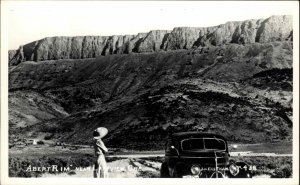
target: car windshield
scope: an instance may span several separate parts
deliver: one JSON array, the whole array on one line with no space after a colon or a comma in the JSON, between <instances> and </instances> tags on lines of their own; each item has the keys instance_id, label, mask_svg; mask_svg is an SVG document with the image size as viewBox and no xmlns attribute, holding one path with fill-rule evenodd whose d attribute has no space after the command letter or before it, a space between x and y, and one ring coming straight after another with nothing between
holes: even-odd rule
<instances>
[{"instance_id":1,"label":"car windshield","mask_svg":"<svg viewBox=\"0 0 300 185\"><path fill-rule=\"evenodd\" d=\"M183 140L181 144L182 144L182 150L203 150L207 149L212 150L224 150L226 149L226 145L224 141L224 140L216 138L190 138L192 139L187 139Z\"/></svg>"}]
</instances>

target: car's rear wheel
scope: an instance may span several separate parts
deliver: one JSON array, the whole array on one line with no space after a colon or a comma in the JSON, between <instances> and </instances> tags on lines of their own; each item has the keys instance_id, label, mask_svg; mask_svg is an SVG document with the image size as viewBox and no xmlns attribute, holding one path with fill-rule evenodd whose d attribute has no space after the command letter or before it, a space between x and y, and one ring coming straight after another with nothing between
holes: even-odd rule
<instances>
[{"instance_id":1,"label":"car's rear wheel","mask_svg":"<svg viewBox=\"0 0 300 185\"><path fill-rule=\"evenodd\" d=\"M240 178L252 178L252 174L250 168L248 164L244 162L236 162L236 163L240 168L240 173L235 177Z\"/></svg>"},{"instance_id":2,"label":"car's rear wheel","mask_svg":"<svg viewBox=\"0 0 300 185\"><path fill-rule=\"evenodd\" d=\"M162 163L160 171L160 176L163 178L169 178L170 176L167 163L165 162L163 163Z\"/></svg>"},{"instance_id":3,"label":"car's rear wheel","mask_svg":"<svg viewBox=\"0 0 300 185\"><path fill-rule=\"evenodd\" d=\"M173 174L175 178L182 178L183 177L182 168L180 165L176 165L176 167L174 169L174 174Z\"/></svg>"}]
</instances>

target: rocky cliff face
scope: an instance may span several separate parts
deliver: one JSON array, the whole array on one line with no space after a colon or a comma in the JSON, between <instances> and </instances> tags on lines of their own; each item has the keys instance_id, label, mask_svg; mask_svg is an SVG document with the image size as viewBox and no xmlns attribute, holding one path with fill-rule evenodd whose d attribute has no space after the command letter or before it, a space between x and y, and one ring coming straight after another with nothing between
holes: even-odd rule
<instances>
[{"instance_id":1,"label":"rocky cliff face","mask_svg":"<svg viewBox=\"0 0 300 185\"><path fill-rule=\"evenodd\" d=\"M9 61L10 65L17 65L24 61L39 61L65 59L75 59L94 58L101 55L121 54L151 52L162 50L168 51L170 50L187 49L213 45L214 46L230 43L244 44L257 42L262 43L274 41L292 40L292 17L285 15L283 16L273 16L264 20L249 20L241 22L230 22L217 26L204 28L182 27L175 28L171 31L165 30L155 30L148 33L140 33L136 35L95 36L61 37L46 38L21 46L17 51L9 51Z\"/></svg>"}]
</instances>

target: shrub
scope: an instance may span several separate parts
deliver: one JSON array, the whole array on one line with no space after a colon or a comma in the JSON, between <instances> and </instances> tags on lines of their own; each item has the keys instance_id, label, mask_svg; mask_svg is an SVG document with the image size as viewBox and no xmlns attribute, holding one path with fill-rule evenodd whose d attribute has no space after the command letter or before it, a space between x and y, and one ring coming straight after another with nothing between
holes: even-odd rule
<instances>
[{"instance_id":1,"label":"shrub","mask_svg":"<svg viewBox=\"0 0 300 185\"><path fill-rule=\"evenodd\" d=\"M290 178L292 175L292 165L288 164L285 164L281 166L277 168L276 168L275 172L271 175L271 178Z\"/></svg>"},{"instance_id":2,"label":"shrub","mask_svg":"<svg viewBox=\"0 0 300 185\"><path fill-rule=\"evenodd\" d=\"M48 140L53 139L51 138L55 135L53 133L49 135L47 135L43 138L46 140Z\"/></svg>"},{"instance_id":3,"label":"shrub","mask_svg":"<svg viewBox=\"0 0 300 185\"><path fill-rule=\"evenodd\" d=\"M44 145L44 142L42 141L37 141L37 144L42 145Z\"/></svg>"}]
</instances>

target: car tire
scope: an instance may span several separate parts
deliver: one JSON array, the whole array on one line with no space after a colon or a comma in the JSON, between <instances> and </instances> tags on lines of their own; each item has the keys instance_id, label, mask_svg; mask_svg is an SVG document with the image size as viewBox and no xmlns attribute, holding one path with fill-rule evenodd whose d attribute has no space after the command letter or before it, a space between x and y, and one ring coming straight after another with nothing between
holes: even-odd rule
<instances>
[{"instance_id":1,"label":"car tire","mask_svg":"<svg viewBox=\"0 0 300 185\"><path fill-rule=\"evenodd\" d=\"M183 176L179 166L177 165L174 170L174 177L177 178L182 178L182 176Z\"/></svg>"},{"instance_id":2,"label":"car tire","mask_svg":"<svg viewBox=\"0 0 300 185\"><path fill-rule=\"evenodd\" d=\"M160 171L160 177L163 178L170 178L170 176L167 163L165 162L163 163L162 163Z\"/></svg>"},{"instance_id":3,"label":"car tire","mask_svg":"<svg viewBox=\"0 0 300 185\"><path fill-rule=\"evenodd\" d=\"M238 162L236 163L239 167L240 166L243 168L240 168L240 172L237 176L236 178L252 178L252 175L250 170L249 169L249 165L247 163L243 162ZM246 166L247 170L246 171L243 167Z\"/></svg>"}]
</instances>

